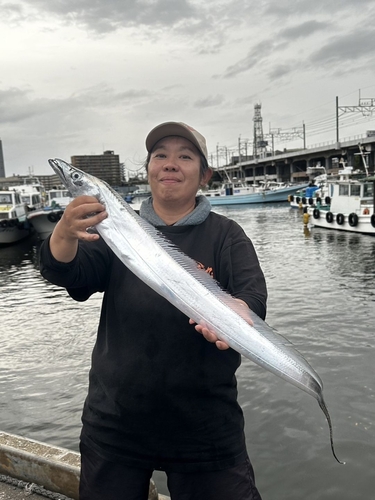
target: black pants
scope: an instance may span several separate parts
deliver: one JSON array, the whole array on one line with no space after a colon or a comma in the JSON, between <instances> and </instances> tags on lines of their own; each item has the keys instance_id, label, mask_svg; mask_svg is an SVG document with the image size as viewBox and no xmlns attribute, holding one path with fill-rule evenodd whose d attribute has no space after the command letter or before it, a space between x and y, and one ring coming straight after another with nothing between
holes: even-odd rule
<instances>
[{"instance_id":1,"label":"black pants","mask_svg":"<svg viewBox=\"0 0 375 500\"><path fill-rule=\"evenodd\" d=\"M117 462L110 462L103 459L81 442L81 463L80 500L147 500L152 470L133 468ZM262 500L255 485L253 469L248 458L245 462L233 468L221 471L193 473L186 473L166 472L167 476L168 486L172 500Z\"/></svg>"}]
</instances>

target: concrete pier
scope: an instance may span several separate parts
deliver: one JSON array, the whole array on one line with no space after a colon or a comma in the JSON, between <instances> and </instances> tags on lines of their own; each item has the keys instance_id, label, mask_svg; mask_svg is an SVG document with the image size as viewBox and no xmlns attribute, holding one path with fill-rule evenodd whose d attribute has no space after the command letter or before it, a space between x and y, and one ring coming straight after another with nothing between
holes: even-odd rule
<instances>
[{"instance_id":1,"label":"concrete pier","mask_svg":"<svg viewBox=\"0 0 375 500\"><path fill-rule=\"evenodd\" d=\"M0 500L9 500L13 499L22 500L53 498L57 500L79 500L78 491L80 468L80 457L79 453L59 447L36 441L12 434L0 432L0 474L3 479L0 483ZM158 495L155 484L151 480L148 500L168 500L167 496ZM53 495L43 494L46 490Z\"/></svg>"}]
</instances>

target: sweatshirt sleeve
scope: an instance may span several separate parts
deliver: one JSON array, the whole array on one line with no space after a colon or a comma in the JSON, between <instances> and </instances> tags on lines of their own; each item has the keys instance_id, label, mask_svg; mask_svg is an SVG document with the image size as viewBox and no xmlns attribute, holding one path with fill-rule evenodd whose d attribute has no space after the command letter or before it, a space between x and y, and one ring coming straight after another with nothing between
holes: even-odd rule
<instances>
[{"instance_id":1,"label":"sweatshirt sleeve","mask_svg":"<svg viewBox=\"0 0 375 500\"><path fill-rule=\"evenodd\" d=\"M41 245L39 260L40 270L43 277L50 282L58 286L66 288L69 294L76 300L80 301L87 300L94 292L103 292L106 288L113 256L112 252L101 238L94 242L79 242L78 252L73 260L68 263L63 263L56 260L51 253L49 244L50 236Z\"/></svg>"},{"instance_id":2,"label":"sweatshirt sleeve","mask_svg":"<svg viewBox=\"0 0 375 500\"><path fill-rule=\"evenodd\" d=\"M248 305L250 309L263 319L265 319L266 314L267 292L266 281L253 245L251 241L238 224L234 222L226 238L220 265L220 275L226 279L219 279L227 291L237 298L244 300Z\"/></svg>"}]
</instances>

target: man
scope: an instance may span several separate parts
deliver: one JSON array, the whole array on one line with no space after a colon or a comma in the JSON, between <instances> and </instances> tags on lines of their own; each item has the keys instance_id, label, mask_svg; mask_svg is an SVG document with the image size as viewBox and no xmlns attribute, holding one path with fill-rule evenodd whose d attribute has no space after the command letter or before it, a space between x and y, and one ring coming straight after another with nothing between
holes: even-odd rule
<instances>
[{"instance_id":1,"label":"man","mask_svg":"<svg viewBox=\"0 0 375 500\"><path fill-rule=\"evenodd\" d=\"M82 416L80 500L147 500L149 479L155 469L166 471L171 500L259 500L260 496L255 486L253 470L246 451L243 415L238 403L235 372L240 364L240 355L217 338L215 333L196 325L172 305L142 282L118 260L97 233L89 234L86 229L99 223L107 217L106 209L94 198L80 195L68 206L50 238L44 242L41 251L41 273L50 281L66 288L74 300L86 300L95 292L104 292L103 302L96 344L93 351L88 394ZM267 293L264 277L251 241L234 221L214 213L205 197L196 195L198 189L209 181L213 171L208 167L206 141L200 133L183 123L168 122L155 127L146 138L147 157L146 166L152 196L141 205L140 214L222 285L226 290L261 317L265 318Z\"/></svg>"}]
</instances>

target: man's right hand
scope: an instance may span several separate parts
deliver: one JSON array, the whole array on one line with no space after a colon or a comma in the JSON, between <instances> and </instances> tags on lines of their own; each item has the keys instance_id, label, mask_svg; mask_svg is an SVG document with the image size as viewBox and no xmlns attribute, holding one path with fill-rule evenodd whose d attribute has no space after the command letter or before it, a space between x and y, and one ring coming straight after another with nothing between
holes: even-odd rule
<instances>
[{"instance_id":1,"label":"man's right hand","mask_svg":"<svg viewBox=\"0 0 375 500\"><path fill-rule=\"evenodd\" d=\"M88 228L96 225L108 217L105 207L94 197L84 195L76 198L66 207L62 217L56 225L50 239L50 249L55 259L61 262L71 262L74 258L77 252L78 244L79 239L87 241L94 241L99 238L99 234L86 232Z\"/></svg>"}]
</instances>

